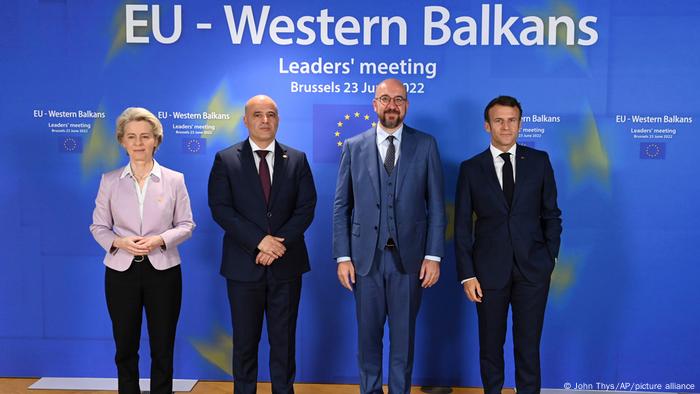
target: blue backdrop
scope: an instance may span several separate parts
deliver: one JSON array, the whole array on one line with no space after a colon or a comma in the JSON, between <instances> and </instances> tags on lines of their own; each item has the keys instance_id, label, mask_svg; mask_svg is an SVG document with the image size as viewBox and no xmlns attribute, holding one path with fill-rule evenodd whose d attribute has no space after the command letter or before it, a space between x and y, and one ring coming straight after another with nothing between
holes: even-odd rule
<instances>
[{"instance_id":1,"label":"blue backdrop","mask_svg":"<svg viewBox=\"0 0 700 394\"><path fill-rule=\"evenodd\" d=\"M114 120L126 106L145 106L160 116L166 136L157 157L161 164L185 173L197 227L191 240L182 245L184 290L176 350L175 375L179 378L227 379L230 372L230 320L224 280L218 274L222 231L210 218L205 187L215 152L247 136L241 121L244 100L260 92L274 97L280 106L279 140L308 152L319 196L315 219L307 234L313 270L305 276L298 326L298 382L357 382L355 317L353 297L338 284L331 254L331 211L340 146L345 138L372 126L371 86L392 75L408 83L410 104L406 123L435 135L442 155L449 220L447 252L439 285L425 292L418 324L414 383L480 386L475 308L463 295L455 273L452 234L454 192L459 162L487 148L488 136L483 130L482 108L493 97L503 93L519 97L524 109L520 142L549 152L555 169L564 224L563 241L546 315L542 347L543 387L697 392L700 379L699 259L690 246L699 241L698 166L693 151L700 144L697 90L700 85L700 2L545 0L494 2L485 1L381 2L368 1L228 2L182 0L177 7L166 1L128 6L122 3L67 0L9 0L0 7L0 169L0 249L0 376L115 376L111 330L103 293L103 253L88 231L100 174L128 162L114 138ZM260 379L268 379L266 338L262 338ZM506 347L508 385L513 386L511 349ZM142 375L148 375L148 347L143 340Z\"/></svg>"}]
</instances>

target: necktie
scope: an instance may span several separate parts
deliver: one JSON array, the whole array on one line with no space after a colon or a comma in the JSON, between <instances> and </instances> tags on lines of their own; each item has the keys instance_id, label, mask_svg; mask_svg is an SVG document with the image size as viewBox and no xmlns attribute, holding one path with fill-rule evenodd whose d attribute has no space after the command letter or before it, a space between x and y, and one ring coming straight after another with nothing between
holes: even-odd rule
<instances>
[{"instance_id":1,"label":"necktie","mask_svg":"<svg viewBox=\"0 0 700 394\"><path fill-rule=\"evenodd\" d=\"M256 152L260 158L259 169L259 174L260 180L264 195L266 204L268 204L270 196L271 188L271 182L269 169L266 157L269 151L265 150L258 150Z\"/></svg>"},{"instance_id":2,"label":"necktie","mask_svg":"<svg viewBox=\"0 0 700 394\"><path fill-rule=\"evenodd\" d=\"M395 160L396 148L393 142L395 138L394 136L388 136L387 139L389 141L389 145L386 154L384 162L384 167L390 176L395 166Z\"/></svg>"},{"instance_id":3,"label":"necktie","mask_svg":"<svg viewBox=\"0 0 700 394\"><path fill-rule=\"evenodd\" d=\"M512 203L514 188L513 169L510 158L510 153L505 152L499 155L504 161L504 164L502 168L502 182L503 186L502 188L507 202L510 208Z\"/></svg>"}]
</instances>

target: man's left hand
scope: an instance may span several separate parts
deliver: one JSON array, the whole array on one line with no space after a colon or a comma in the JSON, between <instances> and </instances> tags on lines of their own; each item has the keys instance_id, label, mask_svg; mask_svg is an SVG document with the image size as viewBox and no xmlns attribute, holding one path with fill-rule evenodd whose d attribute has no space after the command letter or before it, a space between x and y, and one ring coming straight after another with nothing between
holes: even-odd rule
<instances>
[{"instance_id":1,"label":"man's left hand","mask_svg":"<svg viewBox=\"0 0 700 394\"><path fill-rule=\"evenodd\" d=\"M439 262L427 259L424 259L422 265L419 278L422 282L421 286L424 288L428 288L433 286L438 281L440 274L440 264Z\"/></svg>"},{"instance_id":2,"label":"man's left hand","mask_svg":"<svg viewBox=\"0 0 700 394\"><path fill-rule=\"evenodd\" d=\"M276 259L273 255L260 251L256 257L256 264L267 266L271 265L275 260Z\"/></svg>"}]
</instances>

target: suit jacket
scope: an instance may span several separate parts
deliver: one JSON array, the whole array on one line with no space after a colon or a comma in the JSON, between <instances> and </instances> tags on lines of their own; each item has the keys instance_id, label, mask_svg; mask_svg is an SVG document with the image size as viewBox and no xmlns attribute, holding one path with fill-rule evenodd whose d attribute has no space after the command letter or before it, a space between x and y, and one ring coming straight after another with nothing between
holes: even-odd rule
<instances>
[{"instance_id":1,"label":"suit jacket","mask_svg":"<svg viewBox=\"0 0 700 394\"><path fill-rule=\"evenodd\" d=\"M512 205L510 210L498 181L491 153L489 149L461 163L457 189L455 221L455 239L458 275L460 281L475 276L483 288L502 288L511 276L514 257L523 275L530 281L543 281L549 279L560 247L561 213L557 205L557 194L553 170L547 153L520 145L516 149L516 177ZM476 218L473 224L473 213Z\"/></svg>"},{"instance_id":2,"label":"suit jacket","mask_svg":"<svg viewBox=\"0 0 700 394\"><path fill-rule=\"evenodd\" d=\"M162 270L175 266L181 262L177 246L190 237L195 226L183 174L160 166L161 178L151 174L144 201L142 221L140 217L138 196L133 179L127 176L122 177L123 168L117 169L103 175L100 184L93 214L93 222L90 228L94 238L106 252L104 263L109 267L118 271L126 271L135 257L125 250L113 248L112 244L117 237L132 236L145 236L160 235L165 243L165 247L157 248L149 253L148 258L155 269Z\"/></svg>"},{"instance_id":3,"label":"suit jacket","mask_svg":"<svg viewBox=\"0 0 700 394\"><path fill-rule=\"evenodd\" d=\"M435 139L431 136L404 125L401 144L394 205L398 239L395 240L404 269L410 274L419 273L425 255L444 257L444 234L445 226L442 167ZM333 221L333 254L335 258L350 256L359 275L365 276L371 268L378 245L380 218L380 164L377 157L376 129L372 128L344 142L335 195Z\"/></svg>"},{"instance_id":4,"label":"suit jacket","mask_svg":"<svg viewBox=\"0 0 700 394\"><path fill-rule=\"evenodd\" d=\"M255 281L261 278L265 271L265 267L254 263L258 252L257 245L268 234L284 238L285 254L273 262L270 268L277 279L290 279L310 270L309 260L303 234L313 220L316 201L316 192L310 167L304 153L276 142L272 185L269 206L265 203L263 191L250 144L247 139L217 153L209 178L208 195L209 205L214 219L224 230L221 274L229 279L241 281Z\"/></svg>"}]
</instances>

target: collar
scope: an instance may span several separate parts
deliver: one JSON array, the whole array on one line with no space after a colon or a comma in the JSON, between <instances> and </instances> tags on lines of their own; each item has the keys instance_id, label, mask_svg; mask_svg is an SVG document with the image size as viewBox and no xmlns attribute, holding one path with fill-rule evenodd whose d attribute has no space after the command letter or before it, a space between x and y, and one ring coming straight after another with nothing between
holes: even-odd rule
<instances>
[{"instance_id":1,"label":"collar","mask_svg":"<svg viewBox=\"0 0 700 394\"><path fill-rule=\"evenodd\" d=\"M253 152L255 152L261 150L265 150L271 152L274 158L276 142L273 140L268 147L264 148L259 147L258 145L254 143L252 139L248 138L251 147Z\"/></svg>"},{"instance_id":2,"label":"collar","mask_svg":"<svg viewBox=\"0 0 700 394\"><path fill-rule=\"evenodd\" d=\"M393 135L398 143L401 143L402 133L404 127L403 122L398 129L391 134L386 131L381 127L381 123L378 122L376 127L377 144L380 144L386 140L388 136Z\"/></svg>"},{"instance_id":3,"label":"collar","mask_svg":"<svg viewBox=\"0 0 700 394\"><path fill-rule=\"evenodd\" d=\"M149 174L149 177L152 176L156 177L157 179L161 179L162 175L162 171L161 167L158 162L154 159L153 161L154 163L152 168ZM121 179L125 177L128 176L133 178L133 175L131 171L131 165L129 162L124 168L120 176L120 180Z\"/></svg>"},{"instance_id":4,"label":"collar","mask_svg":"<svg viewBox=\"0 0 700 394\"><path fill-rule=\"evenodd\" d=\"M494 160L497 158L499 158L500 154L505 153L507 153L502 151L490 144L489 146L491 154ZM511 157L515 158L517 144L515 144L506 152L511 154Z\"/></svg>"}]
</instances>

